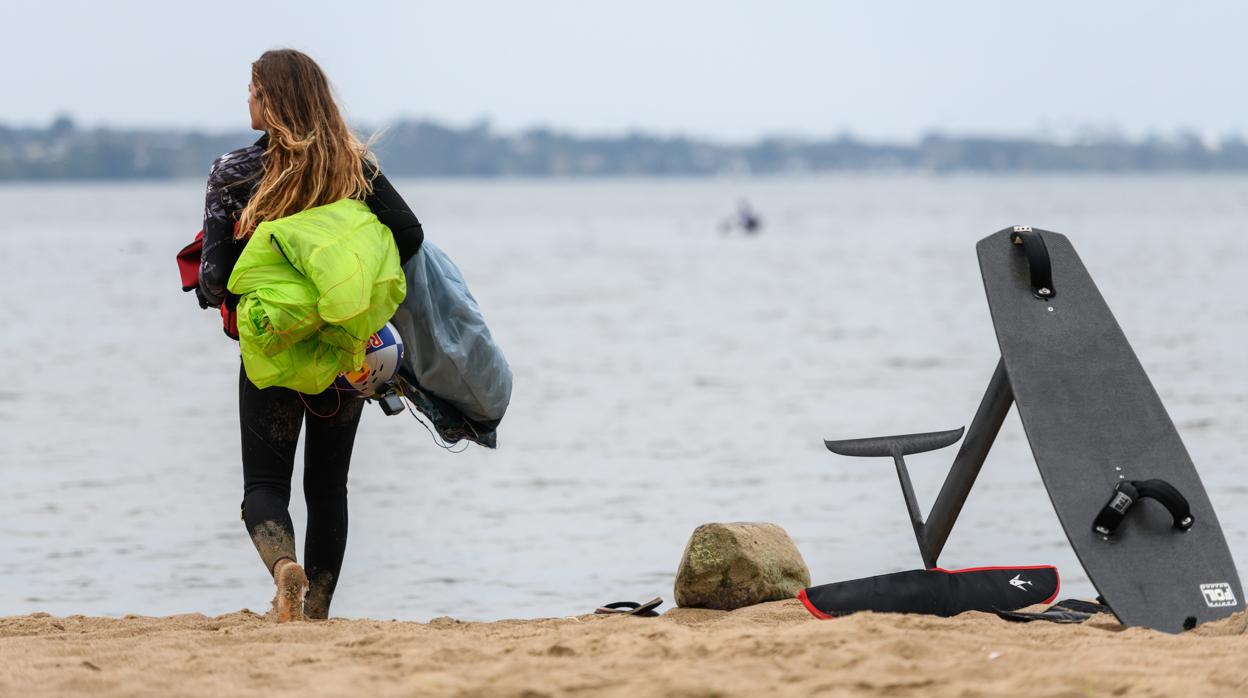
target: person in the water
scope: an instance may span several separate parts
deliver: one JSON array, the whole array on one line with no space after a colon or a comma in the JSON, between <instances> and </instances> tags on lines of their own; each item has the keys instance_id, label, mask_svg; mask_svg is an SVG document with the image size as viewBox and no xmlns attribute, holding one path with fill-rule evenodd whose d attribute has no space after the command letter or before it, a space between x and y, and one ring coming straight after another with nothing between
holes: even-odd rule
<instances>
[{"instance_id":1,"label":"person in the water","mask_svg":"<svg viewBox=\"0 0 1248 698\"><path fill-rule=\"evenodd\" d=\"M235 306L239 300L227 291L227 281L256 225L346 199L361 200L393 235L401 262L416 254L423 241L423 230L415 215L378 169L375 158L348 129L333 98L326 76L310 57L293 49L268 51L252 64L248 102L252 128L265 133L255 144L220 156L213 164L208 180L204 219L204 240L197 293L202 307ZM333 386L314 396L277 386L260 389L240 370L239 399L244 489L241 518L277 588L275 604L278 621L326 618L342 565L347 535L347 477L355 436L364 401L341 397ZM307 428L303 482L307 511L303 564L299 565L288 507L297 440L304 423Z\"/></svg>"},{"instance_id":2,"label":"person in the water","mask_svg":"<svg viewBox=\"0 0 1248 698\"><path fill-rule=\"evenodd\" d=\"M738 207L737 218L738 225L743 232L748 235L752 235L760 232L762 224L761 218L746 199L742 199L739 203Z\"/></svg>"},{"instance_id":3,"label":"person in the water","mask_svg":"<svg viewBox=\"0 0 1248 698\"><path fill-rule=\"evenodd\" d=\"M762 231L762 219L746 199L741 199L738 203L736 215L722 222L719 227L721 233L726 234L736 231L740 231L747 235L754 235Z\"/></svg>"}]
</instances>

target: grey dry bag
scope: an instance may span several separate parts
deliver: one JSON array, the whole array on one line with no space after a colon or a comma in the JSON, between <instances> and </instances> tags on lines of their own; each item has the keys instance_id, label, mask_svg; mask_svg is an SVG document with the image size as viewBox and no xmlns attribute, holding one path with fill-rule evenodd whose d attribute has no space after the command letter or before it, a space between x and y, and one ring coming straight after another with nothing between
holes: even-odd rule
<instances>
[{"instance_id":1,"label":"grey dry bag","mask_svg":"<svg viewBox=\"0 0 1248 698\"><path fill-rule=\"evenodd\" d=\"M404 266L407 288L406 296L392 319L404 342L405 354L398 376L407 396L434 424L443 438L452 443L465 438L490 447L496 447L496 429L508 406L512 387L512 374L505 358L493 339L478 305L458 268L442 250L426 240L419 251Z\"/></svg>"}]
</instances>

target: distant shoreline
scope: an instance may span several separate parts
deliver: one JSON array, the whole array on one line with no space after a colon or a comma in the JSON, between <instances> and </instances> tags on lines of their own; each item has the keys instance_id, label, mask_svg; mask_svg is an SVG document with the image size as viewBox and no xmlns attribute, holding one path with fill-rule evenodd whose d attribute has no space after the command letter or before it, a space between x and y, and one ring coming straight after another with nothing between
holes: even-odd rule
<instances>
[{"instance_id":1,"label":"distant shoreline","mask_svg":"<svg viewBox=\"0 0 1248 698\"><path fill-rule=\"evenodd\" d=\"M1025 171L991 172L966 171L936 172L901 170L697 174L513 175L419 175L387 174L392 180L473 184L568 184L619 183L657 181L698 183L703 182L770 182L826 180L880 180L895 179L934 180L1014 179L1021 180L1072 179L1139 181L1177 179L1215 180L1248 178L1248 169L1238 170L1090 171ZM118 185L184 185L203 186L206 175L177 175L166 177L84 177L49 179L0 179L0 189Z\"/></svg>"},{"instance_id":2,"label":"distant shoreline","mask_svg":"<svg viewBox=\"0 0 1248 698\"><path fill-rule=\"evenodd\" d=\"M846 135L828 139L763 138L753 143L730 145L692 137L667 137L638 133L607 137L577 136L542 128L504 135L484 125L456 128L429 121L404 121L387 127L374 147L391 177L487 178L780 176L834 173L1003 174L1013 173L1074 174L1232 173L1248 171L1248 142L1232 137L1214 143L1190 134L1133 141L1104 137L1068 142L1029 138L952 137L932 134L913 144L871 143ZM210 134L194 131L82 128L65 116L42 128L0 126L0 182L168 180L180 178L204 178L215 157L255 141L255 132Z\"/></svg>"}]
</instances>

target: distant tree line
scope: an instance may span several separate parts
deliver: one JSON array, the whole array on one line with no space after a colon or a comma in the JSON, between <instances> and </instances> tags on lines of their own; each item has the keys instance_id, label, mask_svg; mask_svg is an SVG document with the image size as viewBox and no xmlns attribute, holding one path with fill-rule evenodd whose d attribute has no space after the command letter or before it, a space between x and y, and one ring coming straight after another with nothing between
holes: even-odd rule
<instances>
[{"instance_id":1,"label":"distant tree line","mask_svg":"<svg viewBox=\"0 0 1248 698\"><path fill-rule=\"evenodd\" d=\"M546 129L534 129L516 134L499 134L484 124L457 129L425 120L401 122L383 130L374 147L390 176L463 176L472 177L763 174L879 170L945 172L1123 172L1248 170L1248 144L1235 137L1210 144L1193 135L1130 141L1119 138L1095 138L1066 143L1040 139L929 136L912 145L868 143L848 136L825 140L771 138L740 146L682 137L667 138L638 133L615 137L581 137ZM70 117L59 117L45 128L12 128L0 125L0 180L149 179L205 176L212 161L221 154L254 141L255 132L208 134L190 131L82 129Z\"/></svg>"}]
</instances>

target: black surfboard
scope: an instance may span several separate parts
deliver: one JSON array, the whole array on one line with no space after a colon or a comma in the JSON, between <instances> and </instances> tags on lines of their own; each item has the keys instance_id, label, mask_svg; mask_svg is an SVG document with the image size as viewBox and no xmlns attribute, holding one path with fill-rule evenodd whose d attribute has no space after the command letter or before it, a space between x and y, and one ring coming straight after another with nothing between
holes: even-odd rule
<instances>
[{"instance_id":1,"label":"black surfboard","mask_svg":"<svg viewBox=\"0 0 1248 698\"><path fill-rule=\"evenodd\" d=\"M981 272L1009 384L1036 463L1065 532L1088 576L1107 604L1124 624L1175 632L1243 610L1243 591L1228 546L1204 487L1172 421L1128 341L1069 240L1059 233L1015 227L990 235L976 244ZM1172 501L1119 494L1139 492L1119 483L1145 484L1160 481L1173 487L1190 508L1186 529ZM1094 530L1099 516L1117 525Z\"/></svg>"}]
</instances>

